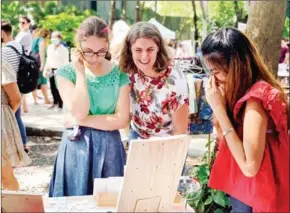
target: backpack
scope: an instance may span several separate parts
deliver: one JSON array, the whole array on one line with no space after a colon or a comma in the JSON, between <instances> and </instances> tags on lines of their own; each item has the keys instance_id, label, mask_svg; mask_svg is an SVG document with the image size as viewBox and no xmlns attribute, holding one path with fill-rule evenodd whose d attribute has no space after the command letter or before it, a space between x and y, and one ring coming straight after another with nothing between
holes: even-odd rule
<instances>
[{"instance_id":1,"label":"backpack","mask_svg":"<svg viewBox=\"0 0 290 213\"><path fill-rule=\"evenodd\" d=\"M21 54L15 47L8 45L5 47L9 47L15 51L20 57L19 67L17 75L17 82L19 89L19 90L22 94L26 94L33 91L37 88L37 83L39 75L39 64L35 58L33 56L25 54L23 46L22 45L22 49L23 53Z\"/></svg>"}]
</instances>

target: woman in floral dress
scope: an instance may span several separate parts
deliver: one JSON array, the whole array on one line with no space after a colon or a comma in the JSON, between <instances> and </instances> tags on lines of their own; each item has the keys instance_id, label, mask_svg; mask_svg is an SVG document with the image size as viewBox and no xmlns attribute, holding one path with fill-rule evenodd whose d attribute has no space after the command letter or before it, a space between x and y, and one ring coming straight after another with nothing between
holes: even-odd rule
<instances>
[{"instance_id":1,"label":"woman in floral dress","mask_svg":"<svg viewBox=\"0 0 290 213\"><path fill-rule=\"evenodd\" d=\"M120 67L122 71L130 74L131 88L131 122L130 139L142 138L147 139L154 136L165 136L188 133L188 118L189 114L188 105L188 89L186 77L180 70L170 65L170 60L163 40L159 31L153 24L145 22L137 22L130 30L126 36L120 59Z\"/></svg>"}]
</instances>

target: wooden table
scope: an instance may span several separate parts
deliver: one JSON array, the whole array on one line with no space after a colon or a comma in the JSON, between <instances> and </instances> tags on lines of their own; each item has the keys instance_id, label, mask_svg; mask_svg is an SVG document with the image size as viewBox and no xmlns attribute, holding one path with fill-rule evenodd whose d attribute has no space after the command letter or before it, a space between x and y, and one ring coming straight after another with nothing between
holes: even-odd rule
<instances>
[{"instance_id":1,"label":"wooden table","mask_svg":"<svg viewBox=\"0 0 290 213\"><path fill-rule=\"evenodd\" d=\"M53 198L43 197L43 201L45 212L116 212L116 208L114 207L103 207L97 206L95 196L72 196L68 197L57 197ZM194 212L192 208L188 205L186 205L186 210L185 207L185 200L183 199L180 203L176 204L174 204L172 212Z\"/></svg>"}]
</instances>

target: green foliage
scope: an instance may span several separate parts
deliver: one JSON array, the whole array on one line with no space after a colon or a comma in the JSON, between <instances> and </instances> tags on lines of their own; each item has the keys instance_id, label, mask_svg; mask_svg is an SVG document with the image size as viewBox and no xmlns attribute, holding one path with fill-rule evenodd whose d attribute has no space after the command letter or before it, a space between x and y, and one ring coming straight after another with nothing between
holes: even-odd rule
<instances>
[{"instance_id":1,"label":"green foliage","mask_svg":"<svg viewBox=\"0 0 290 213\"><path fill-rule=\"evenodd\" d=\"M231 205L230 200L226 194L220 191L212 189L208 187L208 182L212 163L216 157L217 147L212 151L209 148L207 154L206 152L203 159L206 163L194 167L192 171L192 176L199 181L201 185L201 189L195 192L191 193L187 195L187 199L190 206L197 212L204 213L202 212L209 213L213 212L218 213L227 213L231 211ZM209 137L207 147L211 147L210 146L212 142Z\"/></svg>"},{"instance_id":2,"label":"green foliage","mask_svg":"<svg viewBox=\"0 0 290 213\"><path fill-rule=\"evenodd\" d=\"M15 36L18 30L18 19L20 14L31 16L38 27L48 29L54 31L56 30L61 32L63 34L64 40L69 46L73 46L74 34L75 29L77 29L80 23L86 18L91 15L97 15L95 11L89 10L85 10L83 11L71 4L69 5L63 5L55 1L51 1L45 2L43 7L37 2L30 2L23 4L21 4L17 1L8 2L7 0L2 2L2 18L10 21L13 27Z\"/></svg>"},{"instance_id":3,"label":"green foliage","mask_svg":"<svg viewBox=\"0 0 290 213\"><path fill-rule=\"evenodd\" d=\"M15 35L18 28L18 23L19 15L24 14L26 14L25 9L24 7L20 5L18 1L12 1L10 4L8 0L4 1L3 1L1 5L2 14L1 17L2 20L7 20L11 23L13 27L13 31L14 35Z\"/></svg>"},{"instance_id":4,"label":"green foliage","mask_svg":"<svg viewBox=\"0 0 290 213\"><path fill-rule=\"evenodd\" d=\"M290 21L289 17L286 17L285 22L283 29L282 37L285 38L289 38L290 36L290 31L289 27L290 25Z\"/></svg>"},{"instance_id":5,"label":"green foliage","mask_svg":"<svg viewBox=\"0 0 290 213\"><path fill-rule=\"evenodd\" d=\"M235 10L235 2L233 1L226 1L223 0L219 1L209 1L208 4L208 14L209 18L208 23L209 21L209 27L207 31L212 32L219 28L226 27L235 27L238 20L238 18L243 19L246 17L247 13L244 8L244 1L237 1L237 7Z\"/></svg>"}]
</instances>

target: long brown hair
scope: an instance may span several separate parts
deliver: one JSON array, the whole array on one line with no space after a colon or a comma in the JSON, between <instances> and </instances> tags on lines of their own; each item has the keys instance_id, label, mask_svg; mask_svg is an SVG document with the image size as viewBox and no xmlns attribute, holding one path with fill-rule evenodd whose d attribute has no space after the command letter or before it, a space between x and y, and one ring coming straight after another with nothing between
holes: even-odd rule
<instances>
[{"instance_id":1,"label":"long brown hair","mask_svg":"<svg viewBox=\"0 0 290 213\"><path fill-rule=\"evenodd\" d=\"M225 89L225 99L226 101L228 114L233 124L235 124L233 117L234 106L240 98L244 96L247 91L252 87L254 83L261 80L265 81L281 92L281 100L287 104L288 104L287 97L280 84L275 78L268 68L259 54L254 44L245 34L234 28L225 28L218 31L207 36L203 43L201 48L205 61L214 67L226 73L227 77Z\"/></svg>"},{"instance_id":2,"label":"long brown hair","mask_svg":"<svg viewBox=\"0 0 290 213\"><path fill-rule=\"evenodd\" d=\"M75 41L78 48L78 46L80 41L84 39L86 37L95 36L99 38L105 38L108 43L109 41L109 29L105 21L96 16L90 16L83 21L80 26L77 30L75 37ZM111 55L108 51L105 57L107 60L111 60Z\"/></svg>"},{"instance_id":3,"label":"long brown hair","mask_svg":"<svg viewBox=\"0 0 290 213\"><path fill-rule=\"evenodd\" d=\"M120 56L120 60L119 65L122 71L128 73L133 73L137 71L137 68L133 61L131 49L132 44L134 44L137 39L142 38L147 38L151 39L155 42L159 49L157 54L156 61L154 65L154 68L156 72L160 72L167 68L170 62L170 59L166 50L164 41L159 31L156 26L150 23L146 22L139 22L135 24L132 27L129 31L124 41Z\"/></svg>"}]
</instances>

